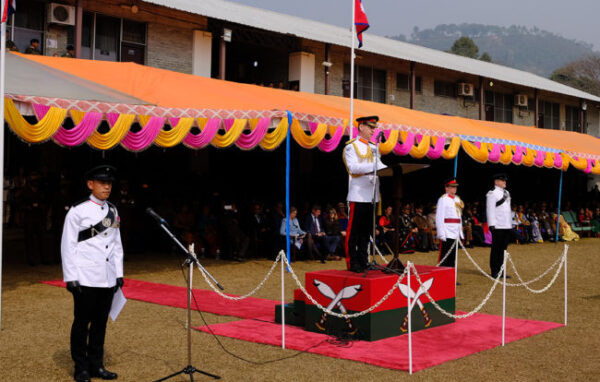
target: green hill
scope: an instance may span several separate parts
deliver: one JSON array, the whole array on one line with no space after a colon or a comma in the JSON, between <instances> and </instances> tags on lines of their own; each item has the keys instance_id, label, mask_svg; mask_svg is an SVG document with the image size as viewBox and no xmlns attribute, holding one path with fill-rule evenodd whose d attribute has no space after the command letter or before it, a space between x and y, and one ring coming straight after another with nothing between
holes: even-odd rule
<instances>
[{"instance_id":1,"label":"green hill","mask_svg":"<svg viewBox=\"0 0 600 382\"><path fill-rule=\"evenodd\" d=\"M408 39L404 35L392 36L391 38L439 50L448 51L454 42L459 38L464 36L469 37L479 46L479 53L488 52L493 62L531 72L548 78L554 70L580 58L594 53L592 44L568 39L553 33L533 27L514 26L506 27L464 23L459 25L453 24L443 24L431 29L420 30L416 26Z\"/></svg>"}]
</instances>

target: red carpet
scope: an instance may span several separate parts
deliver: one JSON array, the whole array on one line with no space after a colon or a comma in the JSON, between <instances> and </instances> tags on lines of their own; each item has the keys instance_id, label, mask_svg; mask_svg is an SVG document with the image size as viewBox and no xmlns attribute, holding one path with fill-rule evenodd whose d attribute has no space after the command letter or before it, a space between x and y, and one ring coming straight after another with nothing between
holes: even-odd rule
<instances>
[{"instance_id":1,"label":"red carpet","mask_svg":"<svg viewBox=\"0 0 600 382\"><path fill-rule=\"evenodd\" d=\"M466 319L459 320L455 323L413 333L413 371L421 370L501 345L501 317L484 314L476 314ZM356 341L347 346L337 346L326 341L327 335L309 332L294 326L286 326L286 348L298 350L332 357L358 361L386 368L408 371L408 336L404 335L372 342L366 341ZM209 325L215 334L253 342L281 346L281 325L273 323L253 320L241 320L229 323ZM563 326L557 323L509 318L507 316L505 342L508 343ZM206 327L197 327L198 330L209 332Z\"/></svg>"},{"instance_id":2,"label":"red carpet","mask_svg":"<svg viewBox=\"0 0 600 382\"><path fill-rule=\"evenodd\" d=\"M198 308L202 311L216 314L249 319L264 320L274 322L275 305L281 303L277 301L250 297L240 301L233 301L227 300L213 291L194 289L193 293L198 304ZM123 292L126 298L146 302L181 308L187 308L187 292L185 287L181 287L150 282L129 279L125 279L125 284L123 288ZM65 283L59 280L53 280L51 281L42 281L42 283L55 286L65 287ZM192 307L195 308L194 302L192 299Z\"/></svg>"}]
</instances>

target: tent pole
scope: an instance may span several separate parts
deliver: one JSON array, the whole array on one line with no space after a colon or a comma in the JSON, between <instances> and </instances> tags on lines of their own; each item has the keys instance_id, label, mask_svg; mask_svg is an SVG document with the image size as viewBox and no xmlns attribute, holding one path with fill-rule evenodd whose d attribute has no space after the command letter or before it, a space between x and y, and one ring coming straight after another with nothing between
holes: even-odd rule
<instances>
[{"instance_id":1,"label":"tent pole","mask_svg":"<svg viewBox=\"0 0 600 382\"><path fill-rule=\"evenodd\" d=\"M0 179L4 182L4 112L5 80L6 44L6 22L0 22L0 121L2 129L0 131ZM0 267L0 329L2 329L2 271L3 253L2 249L4 220L3 201L1 201L0 204ZM1 0L0 17L1 18L3 14L7 0Z\"/></svg>"},{"instance_id":2,"label":"tent pole","mask_svg":"<svg viewBox=\"0 0 600 382\"><path fill-rule=\"evenodd\" d=\"M354 72L355 70L354 65L354 61L355 53L354 55L355 37L355 33L356 29L355 24L355 0L351 0L352 17L351 24L351 49L350 62L350 77L349 81L350 85L350 117L348 122L349 130L349 138L352 139L353 137L353 119L354 105Z\"/></svg>"},{"instance_id":3,"label":"tent pole","mask_svg":"<svg viewBox=\"0 0 600 382\"><path fill-rule=\"evenodd\" d=\"M286 141L286 178L285 182L286 194L285 199L286 197L286 253L289 265L291 263L290 248L290 155L291 127L293 119L290 111L287 111L288 129Z\"/></svg>"},{"instance_id":4,"label":"tent pole","mask_svg":"<svg viewBox=\"0 0 600 382\"><path fill-rule=\"evenodd\" d=\"M556 222L555 237L555 242L558 242L559 238L559 227L561 208L562 190L563 176L564 171L561 168L560 173L559 187L558 206Z\"/></svg>"},{"instance_id":5,"label":"tent pole","mask_svg":"<svg viewBox=\"0 0 600 382\"><path fill-rule=\"evenodd\" d=\"M454 159L454 179L456 179L457 175L458 158L459 153L458 151Z\"/></svg>"}]
</instances>

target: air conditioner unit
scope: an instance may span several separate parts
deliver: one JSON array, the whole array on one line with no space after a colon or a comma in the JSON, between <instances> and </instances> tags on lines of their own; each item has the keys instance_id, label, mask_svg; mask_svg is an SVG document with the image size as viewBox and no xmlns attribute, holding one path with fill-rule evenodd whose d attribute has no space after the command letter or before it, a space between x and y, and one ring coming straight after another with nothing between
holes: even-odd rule
<instances>
[{"instance_id":1,"label":"air conditioner unit","mask_svg":"<svg viewBox=\"0 0 600 382\"><path fill-rule=\"evenodd\" d=\"M47 22L52 24L69 25L75 25L75 7L68 5L53 3L49 3L47 10Z\"/></svg>"},{"instance_id":2,"label":"air conditioner unit","mask_svg":"<svg viewBox=\"0 0 600 382\"><path fill-rule=\"evenodd\" d=\"M458 83L458 90L457 92L459 96L471 96L471 98L474 94L474 88L472 84L468 83Z\"/></svg>"},{"instance_id":3,"label":"air conditioner unit","mask_svg":"<svg viewBox=\"0 0 600 382\"><path fill-rule=\"evenodd\" d=\"M526 94L516 94L514 98L514 102L515 106L523 107L527 107L528 105L528 98Z\"/></svg>"}]
</instances>

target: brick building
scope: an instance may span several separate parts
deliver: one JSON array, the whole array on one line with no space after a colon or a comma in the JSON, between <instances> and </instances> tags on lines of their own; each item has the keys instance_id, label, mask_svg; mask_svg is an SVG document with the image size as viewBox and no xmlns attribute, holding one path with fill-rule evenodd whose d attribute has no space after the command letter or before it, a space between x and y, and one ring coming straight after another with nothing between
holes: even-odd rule
<instances>
[{"instance_id":1,"label":"brick building","mask_svg":"<svg viewBox=\"0 0 600 382\"><path fill-rule=\"evenodd\" d=\"M67 45L75 45L77 57L100 60L131 61L159 68L235 81L348 97L350 88L349 57L350 33L347 29L220 0L207 0L200 2L185 0L117 1L70 0L56 3L45 0L21 0L18 12L9 23L13 38L22 52L32 38L39 38L45 55L63 54ZM554 129L572 130L600 137L600 98L526 72L372 35L366 34L364 49L358 50L354 83L356 97L430 112Z\"/></svg>"}]
</instances>

